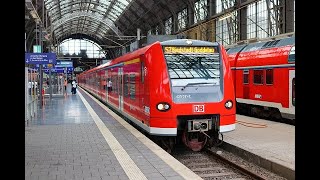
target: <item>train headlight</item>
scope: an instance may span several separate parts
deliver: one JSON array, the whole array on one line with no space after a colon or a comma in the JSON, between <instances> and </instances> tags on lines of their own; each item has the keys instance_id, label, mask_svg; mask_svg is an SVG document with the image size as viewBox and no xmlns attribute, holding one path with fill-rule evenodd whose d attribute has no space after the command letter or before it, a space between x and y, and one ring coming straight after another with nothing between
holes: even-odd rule
<instances>
[{"instance_id":1,"label":"train headlight","mask_svg":"<svg viewBox=\"0 0 320 180\"><path fill-rule=\"evenodd\" d=\"M162 102L157 105L157 109L160 111L166 111L170 109L170 105L168 103Z\"/></svg>"},{"instance_id":2,"label":"train headlight","mask_svg":"<svg viewBox=\"0 0 320 180\"><path fill-rule=\"evenodd\" d=\"M231 109L233 106L233 102L231 100L227 100L229 101L226 101L225 106L227 109Z\"/></svg>"}]
</instances>

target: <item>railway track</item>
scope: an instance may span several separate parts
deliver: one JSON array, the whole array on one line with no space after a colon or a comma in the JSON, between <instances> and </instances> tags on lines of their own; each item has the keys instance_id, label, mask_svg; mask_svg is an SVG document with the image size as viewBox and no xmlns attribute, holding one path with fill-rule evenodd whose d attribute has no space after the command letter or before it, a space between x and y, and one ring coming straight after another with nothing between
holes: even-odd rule
<instances>
[{"instance_id":1,"label":"railway track","mask_svg":"<svg viewBox=\"0 0 320 180\"><path fill-rule=\"evenodd\" d=\"M280 118L278 119L273 118L269 117L266 117L258 115L253 115L248 113L242 112L238 112L237 110L237 114L241 115L255 118L264 119L270 121L278 122L281 123L295 126L295 119Z\"/></svg>"},{"instance_id":2,"label":"railway track","mask_svg":"<svg viewBox=\"0 0 320 180\"><path fill-rule=\"evenodd\" d=\"M186 166L205 180L224 180L228 179L233 180L279 180L285 180L285 178L276 175L262 168L247 162L238 157L236 157L232 154L215 147L198 152L194 152L187 149L182 146L178 146L172 154L174 157Z\"/></svg>"}]
</instances>

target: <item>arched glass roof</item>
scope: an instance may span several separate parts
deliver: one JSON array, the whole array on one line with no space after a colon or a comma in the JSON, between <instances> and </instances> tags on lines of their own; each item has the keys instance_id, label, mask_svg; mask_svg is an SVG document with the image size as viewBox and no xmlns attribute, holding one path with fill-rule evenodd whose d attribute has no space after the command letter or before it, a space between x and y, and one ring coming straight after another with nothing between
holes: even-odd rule
<instances>
[{"instance_id":1,"label":"arched glass roof","mask_svg":"<svg viewBox=\"0 0 320 180\"><path fill-rule=\"evenodd\" d=\"M81 56L81 55L89 58L106 58L105 54L101 47L96 43L90 40L86 39L74 39L70 38L65 40L59 45L58 51L58 55L61 56L68 56L72 57Z\"/></svg>"},{"instance_id":2,"label":"arched glass roof","mask_svg":"<svg viewBox=\"0 0 320 180\"><path fill-rule=\"evenodd\" d=\"M84 34L96 37L102 40L105 34L110 30L114 31L118 36L123 35L114 24L114 23L118 18L124 11L131 1L132 0L44 0L48 15L51 21L51 25L48 30L54 33L57 39L74 34Z\"/></svg>"}]
</instances>

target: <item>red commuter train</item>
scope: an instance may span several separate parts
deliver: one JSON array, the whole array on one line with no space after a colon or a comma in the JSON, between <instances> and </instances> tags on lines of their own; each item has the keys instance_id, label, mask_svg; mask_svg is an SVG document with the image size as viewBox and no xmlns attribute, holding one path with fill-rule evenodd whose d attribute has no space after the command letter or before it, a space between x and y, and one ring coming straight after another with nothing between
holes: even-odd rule
<instances>
[{"instance_id":1,"label":"red commuter train","mask_svg":"<svg viewBox=\"0 0 320 180\"><path fill-rule=\"evenodd\" d=\"M280 120L283 118L295 120L295 36L264 42L259 42L235 46L227 50L230 61L235 87L237 106L237 113L242 113L249 115L265 118L270 118Z\"/></svg>"},{"instance_id":2,"label":"red commuter train","mask_svg":"<svg viewBox=\"0 0 320 180\"><path fill-rule=\"evenodd\" d=\"M231 71L227 55L223 46L215 42L211 42L187 39L177 39L160 42L158 41L117 58L99 66L82 73L78 77L79 86L83 88L124 116L136 125L158 139L164 149L170 152L177 142L181 142L194 151L199 151L205 146L212 146L223 142L219 138L221 134L235 129L235 97ZM108 91L107 83L110 79L112 83L112 90Z\"/></svg>"}]
</instances>

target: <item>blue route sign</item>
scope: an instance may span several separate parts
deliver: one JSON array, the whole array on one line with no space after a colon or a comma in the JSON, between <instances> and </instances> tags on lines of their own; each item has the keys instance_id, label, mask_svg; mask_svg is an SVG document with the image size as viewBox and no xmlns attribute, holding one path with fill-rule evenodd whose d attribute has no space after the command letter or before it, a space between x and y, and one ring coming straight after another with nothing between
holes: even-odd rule
<instances>
[{"instance_id":1,"label":"blue route sign","mask_svg":"<svg viewBox=\"0 0 320 180\"><path fill-rule=\"evenodd\" d=\"M52 68L51 71L53 73L63 73L72 74L73 70L73 68ZM48 74L50 69L46 68L44 68L43 71Z\"/></svg>"},{"instance_id":2,"label":"blue route sign","mask_svg":"<svg viewBox=\"0 0 320 180\"><path fill-rule=\"evenodd\" d=\"M25 63L30 64L56 64L56 53L25 53Z\"/></svg>"},{"instance_id":3,"label":"blue route sign","mask_svg":"<svg viewBox=\"0 0 320 180\"><path fill-rule=\"evenodd\" d=\"M56 60L56 64L55 67L73 67L73 61L69 60Z\"/></svg>"}]
</instances>

